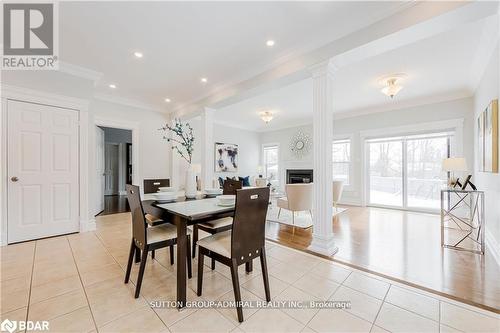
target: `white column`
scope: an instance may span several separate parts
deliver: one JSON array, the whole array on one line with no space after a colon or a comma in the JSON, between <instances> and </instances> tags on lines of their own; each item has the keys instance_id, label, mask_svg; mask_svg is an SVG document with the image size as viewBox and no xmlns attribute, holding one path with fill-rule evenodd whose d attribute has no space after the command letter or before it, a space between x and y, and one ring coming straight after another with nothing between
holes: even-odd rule
<instances>
[{"instance_id":1,"label":"white column","mask_svg":"<svg viewBox=\"0 0 500 333\"><path fill-rule=\"evenodd\" d=\"M313 164L314 171L313 220L313 238L309 249L315 252L330 256L337 252L333 237L333 220L332 165L333 118L333 75L334 67L330 61L312 67L313 95Z\"/></svg>"},{"instance_id":2,"label":"white column","mask_svg":"<svg viewBox=\"0 0 500 333\"><path fill-rule=\"evenodd\" d=\"M207 188L211 188L214 177L214 118L214 114L215 110L210 108L205 107L201 113L201 133L200 138L194 138L201 140L201 183L202 189Z\"/></svg>"}]
</instances>

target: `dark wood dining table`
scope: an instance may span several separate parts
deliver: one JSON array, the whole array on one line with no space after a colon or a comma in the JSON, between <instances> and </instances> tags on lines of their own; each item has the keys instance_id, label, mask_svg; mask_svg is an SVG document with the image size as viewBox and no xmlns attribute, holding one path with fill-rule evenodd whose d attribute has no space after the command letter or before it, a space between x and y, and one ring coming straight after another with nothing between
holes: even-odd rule
<instances>
[{"instance_id":1,"label":"dark wood dining table","mask_svg":"<svg viewBox=\"0 0 500 333\"><path fill-rule=\"evenodd\" d=\"M196 224L223 217L234 216L235 206L219 206L217 198L204 198L198 197L195 199L181 199L174 202L160 204L153 200L143 200L143 206L145 213L153 215L173 224L177 227L177 305L179 309L186 305L187 289L187 276L186 272L187 268L187 226Z\"/></svg>"}]
</instances>

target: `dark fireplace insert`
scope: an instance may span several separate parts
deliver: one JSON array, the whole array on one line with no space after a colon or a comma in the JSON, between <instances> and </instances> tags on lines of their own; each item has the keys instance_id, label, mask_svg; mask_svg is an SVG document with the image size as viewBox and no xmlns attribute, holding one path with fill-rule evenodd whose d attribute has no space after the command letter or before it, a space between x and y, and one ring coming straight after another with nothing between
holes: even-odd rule
<instances>
[{"instance_id":1,"label":"dark fireplace insert","mask_svg":"<svg viewBox=\"0 0 500 333\"><path fill-rule=\"evenodd\" d=\"M286 171L286 176L287 184L304 183L312 183L313 181L313 170L311 169L289 169L287 170Z\"/></svg>"}]
</instances>

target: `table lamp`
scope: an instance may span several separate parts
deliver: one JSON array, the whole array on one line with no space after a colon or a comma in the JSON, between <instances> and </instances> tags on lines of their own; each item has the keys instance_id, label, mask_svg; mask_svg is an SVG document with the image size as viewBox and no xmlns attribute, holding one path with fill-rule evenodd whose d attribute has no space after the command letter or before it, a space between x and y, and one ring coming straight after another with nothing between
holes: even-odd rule
<instances>
[{"instance_id":1,"label":"table lamp","mask_svg":"<svg viewBox=\"0 0 500 333\"><path fill-rule=\"evenodd\" d=\"M447 158L443 160L442 165L442 170L450 173L448 184L450 187L454 187L457 183L458 178L455 178L454 173L457 172L462 172L467 171L467 163L465 158L461 157L453 157L451 158Z\"/></svg>"}]
</instances>

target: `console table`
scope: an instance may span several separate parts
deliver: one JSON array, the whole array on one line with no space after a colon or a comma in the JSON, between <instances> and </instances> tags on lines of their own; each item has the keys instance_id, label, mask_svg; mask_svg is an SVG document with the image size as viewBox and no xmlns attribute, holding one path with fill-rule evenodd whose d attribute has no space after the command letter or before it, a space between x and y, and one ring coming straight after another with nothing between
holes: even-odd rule
<instances>
[{"instance_id":1,"label":"console table","mask_svg":"<svg viewBox=\"0 0 500 333\"><path fill-rule=\"evenodd\" d=\"M447 248L458 250L468 251L484 255L485 245L484 191L466 190L448 188L441 190L441 246Z\"/></svg>"}]
</instances>

